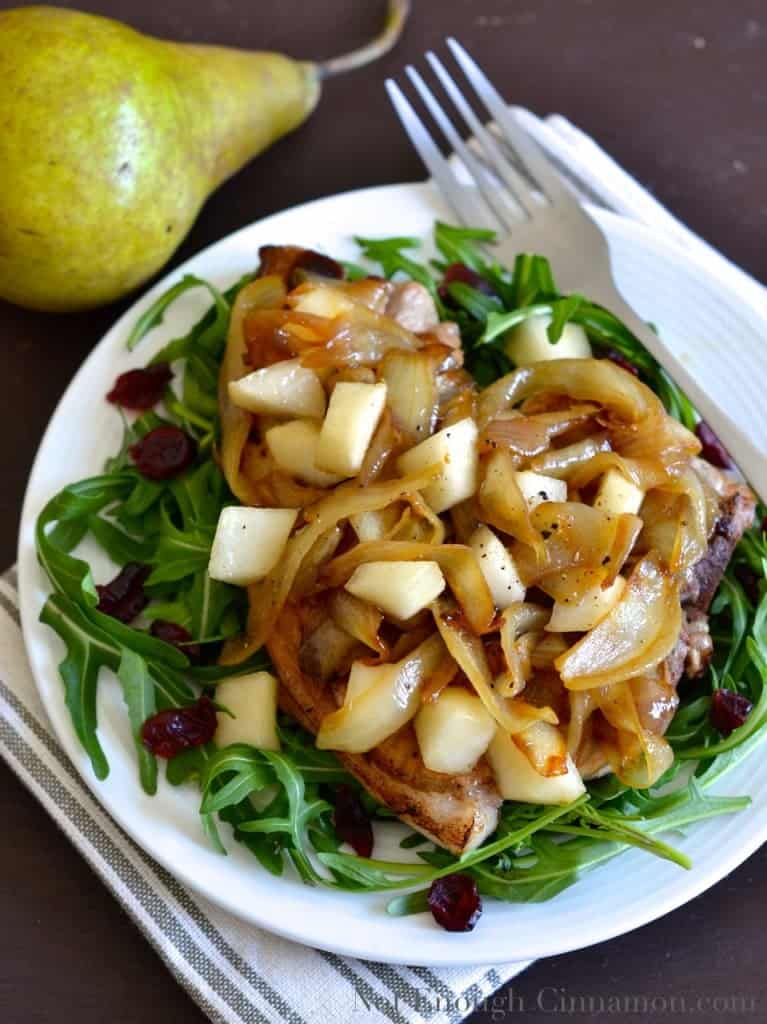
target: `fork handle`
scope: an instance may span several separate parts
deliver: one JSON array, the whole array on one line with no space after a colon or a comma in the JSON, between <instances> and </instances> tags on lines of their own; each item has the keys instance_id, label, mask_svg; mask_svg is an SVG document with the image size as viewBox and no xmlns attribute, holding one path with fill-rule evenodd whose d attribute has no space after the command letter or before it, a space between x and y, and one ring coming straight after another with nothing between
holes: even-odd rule
<instances>
[{"instance_id":1,"label":"fork handle","mask_svg":"<svg viewBox=\"0 0 767 1024\"><path fill-rule=\"evenodd\" d=\"M738 411L738 421L726 411L689 369L664 343L623 298L611 278L607 281L592 283L586 293L622 321L683 390L731 454L740 471L763 502L767 503L767 456L765 452L767 437L764 424L765 412L754 403L755 391L753 386L744 386L741 394L733 393L737 388L737 351L721 358L718 368L722 375L717 388L723 396L729 387L729 401ZM764 366L764 376L760 376L767 390L767 364ZM761 446L753 438L762 434L763 442ZM747 432L746 423L751 425Z\"/></svg>"}]
</instances>

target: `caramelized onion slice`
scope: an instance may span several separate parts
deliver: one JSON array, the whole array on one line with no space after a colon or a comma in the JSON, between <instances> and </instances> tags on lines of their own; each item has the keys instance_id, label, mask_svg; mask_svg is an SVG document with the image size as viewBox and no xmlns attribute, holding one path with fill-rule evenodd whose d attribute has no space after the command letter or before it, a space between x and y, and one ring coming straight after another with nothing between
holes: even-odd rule
<instances>
[{"instance_id":1,"label":"caramelized onion slice","mask_svg":"<svg viewBox=\"0 0 767 1024\"><path fill-rule=\"evenodd\" d=\"M545 427L549 437L554 438L570 430L574 427L585 423L599 412L599 406L594 403L587 402L574 404L563 409L559 409L528 415L528 419Z\"/></svg>"},{"instance_id":2,"label":"caramelized onion slice","mask_svg":"<svg viewBox=\"0 0 767 1024\"><path fill-rule=\"evenodd\" d=\"M664 465L668 466L678 462L686 463L692 457L698 454L701 448L699 439L678 421L667 414L658 400L658 405L643 423L635 424L620 422L609 423L609 428L614 448L624 455L635 459L648 458L659 458Z\"/></svg>"},{"instance_id":3,"label":"caramelized onion slice","mask_svg":"<svg viewBox=\"0 0 767 1024\"><path fill-rule=\"evenodd\" d=\"M707 551L709 530L714 524L709 522L709 505L702 480L689 465L675 473L671 481L664 485L664 490L673 493L678 493L683 496L682 512L679 517L676 534L669 563L670 571L679 573L683 572L699 561Z\"/></svg>"},{"instance_id":4,"label":"caramelized onion slice","mask_svg":"<svg viewBox=\"0 0 767 1024\"><path fill-rule=\"evenodd\" d=\"M530 460L529 468L533 471L560 479L569 479L578 468L593 461L600 454L610 452L610 442L606 434L602 433L582 440L562 448L550 450Z\"/></svg>"},{"instance_id":5,"label":"caramelized onion slice","mask_svg":"<svg viewBox=\"0 0 767 1024\"><path fill-rule=\"evenodd\" d=\"M319 749L339 750L351 753L363 753L377 746L412 719L421 705L420 692L430 674L437 669L444 657L445 646L438 634L433 634L400 662L371 666L358 662L353 667L343 706L325 717L322 722L315 742Z\"/></svg>"},{"instance_id":6,"label":"caramelized onion slice","mask_svg":"<svg viewBox=\"0 0 767 1024\"><path fill-rule=\"evenodd\" d=\"M642 519L627 513L612 515L579 502L543 502L531 511L530 517L533 528L545 539L543 557L539 558L538 579L550 573L562 573L568 569L605 569L604 585L609 585L619 573L634 545L642 528Z\"/></svg>"},{"instance_id":7,"label":"caramelized onion slice","mask_svg":"<svg viewBox=\"0 0 767 1024\"><path fill-rule=\"evenodd\" d=\"M673 494L659 490L655 490L646 495L640 510L643 526L637 545L637 550L642 553L655 552L657 556L667 567L671 565L677 538L678 526L682 513L682 497L678 494Z\"/></svg>"},{"instance_id":8,"label":"caramelized onion slice","mask_svg":"<svg viewBox=\"0 0 767 1024\"><path fill-rule=\"evenodd\" d=\"M532 652L549 618L549 611L541 606L528 602L516 602L505 608L500 618L500 642L507 668L505 675L501 680L496 680L496 687L503 696L516 696L523 690L532 669Z\"/></svg>"},{"instance_id":9,"label":"caramelized onion slice","mask_svg":"<svg viewBox=\"0 0 767 1024\"><path fill-rule=\"evenodd\" d=\"M428 538L428 542L434 545L438 545L444 543L446 531L444 523L428 504L420 493L414 492L407 496L407 500L413 512L430 529L431 534Z\"/></svg>"},{"instance_id":10,"label":"caramelized onion slice","mask_svg":"<svg viewBox=\"0 0 767 1024\"><path fill-rule=\"evenodd\" d=\"M413 352L394 348L386 354L380 368L381 377L387 383L387 402L397 426L410 445L416 444L430 436L436 422L438 402L438 391L436 377L436 369L440 361L440 355L428 350Z\"/></svg>"},{"instance_id":11,"label":"caramelized onion slice","mask_svg":"<svg viewBox=\"0 0 767 1024\"><path fill-rule=\"evenodd\" d=\"M546 633L540 635L531 655L531 665L533 669L553 669L555 660L567 650L568 644L563 635L556 633Z\"/></svg>"},{"instance_id":12,"label":"caramelized onion slice","mask_svg":"<svg viewBox=\"0 0 767 1024\"><path fill-rule=\"evenodd\" d=\"M665 418L665 412L657 396L637 378L607 359L560 359L533 364L516 370L495 382L480 395L479 424L482 428L501 412L511 408L533 395L544 393L566 395L579 401L594 402L608 410L625 423L636 424L659 410Z\"/></svg>"},{"instance_id":13,"label":"caramelized onion slice","mask_svg":"<svg viewBox=\"0 0 767 1024\"><path fill-rule=\"evenodd\" d=\"M673 750L664 738L650 733L645 733L642 741L637 737L620 733L617 751L609 744L602 745L614 772L620 781L633 788L639 789L648 788L654 785L673 763L674 759Z\"/></svg>"},{"instance_id":14,"label":"caramelized onion slice","mask_svg":"<svg viewBox=\"0 0 767 1024\"><path fill-rule=\"evenodd\" d=\"M292 308L333 318L347 311L355 304L361 305L377 313L383 313L394 289L392 282L376 278L365 278L359 281L327 280L311 280L299 285L290 292L286 303Z\"/></svg>"},{"instance_id":15,"label":"caramelized onion slice","mask_svg":"<svg viewBox=\"0 0 767 1024\"><path fill-rule=\"evenodd\" d=\"M568 770L567 745L563 735L557 727L545 721L538 721L515 737L516 744L525 755L536 772L543 777L548 778L567 774Z\"/></svg>"},{"instance_id":16,"label":"caramelized onion slice","mask_svg":"<svg viewBox=\"0 0 767 1024\"><path fill-rule=\"evenodd\" d=\"M388 461L402 448L402 438L400 432L393 422L390 410L385 408L368 448L358 475L360 484L365 486L377 479L382 473Z\"/></svg>"},{"instance_id":17,"label":"caramelized onion slice","mask_svg":"<svg viewBox=\"0 0 767 1024\"><path fill-rule=\"evenodd\" d=\"M513 459L508 451L499 449L492 454L483 467L483 478L479 492L479 502L482 514L487 523L527 544L539 554L543 553L542 539L531 518L530 510L517 482Z\"/></svg>"},{"instance_id":18,"label":"caramelized onion slice","mask_svg":"<svg viewBox=\"0 0 767 1024\"><path fill-rule=\"evenodd\" d=\"M350 310L332 321L325 321L322 325L323 330L328 330L327 325L332 324L330 337L319 336L317 331L306 333L303 338L293 327L290 341L291 347L301 358L303 365L315 368L353 366L377 366L388 351L394 349L419 350L422 344L419 338L390 318L359 305L355 304Z\"/></svg>"},{"instance_id":19,"label":"caramelized onion slice","mask_svg":"<svg viewBox=\"0 0 767 1024\"><path fill-rule=\"evenodd\" d=\"M584 735L586 724L597 707L594 695L595 691L589 690L572 691L568 694L570 707L570 719L568 724L567 741L568 752L574 757L581 745Z\"/></svg>"},{"instance_id":20,"label":"caramelized onion slice","mask_svg":"<svg viewBox=\"0 0 767 1024\"><path fill-rule=\"evenodd\" d=\"M648 670L656 665L670 653L677 641L681 630L681 608L679 598L679 585L669 573L664 571L653 557L649 556L637 563L620 600L598 624L554 663L567 689L574 690L589 689L623 681Z\"/></svg>"},{"instance_id":21,"label":"caramelized onion slice","mask_svg":"<svg viewBox=\"0 0 767 1024\"><path fill-rule=\"evenodd\" d=\"M293 597L299 597L305 595L315 589L321 569L333 556L341 541L343 534L342 528L337 525L320 536L308 552L296 576L292 589Z\"/></svg>"},{"instance_id":22,"label":"caramelized onion slice","mask_svg":"<svg viewBox=\"0 0 767 1024\"><path fill-rule=\"evenodd\" d=\"M536 423L533 418L524 416L518 413L509 413L492 420L482 431L479 438L480 451L491 452L499 448L508 448L513 455L529 458L545 451L549 448L550 440L548 432L543 424Z\"/></svg>"},{"instance_id":23,"label":"caramelized onion slice","mask_svg":"<svg viewBox=\"0 0 767 1024\"><path fill-rule=\"evenodd\" d=\"M440 545L403 541L380 541L359 544L335 559L326 567L325 580L330 586L342 586L360 564L372 561L419 561L424 560L437 562L460 605L471 628L478 634L486 632L490 627L495 617L495 609L490 592L473 550L465 545L445 544Z\"/></svg>"},{"instance_id":24,"label":"caramelized onion slice","mask_svg":"<svg viewBox=\"0 0 767 1024\"><path fill-rule=\"evenodd\" d=\"M299 666L306 675L316 678L324 682L349 669L354 653L360 650L357 640L341 628L331 619L325 619L304 641L298 653Z\"/></svg>"},{"instance_id":25,"label":"caramelized onion slice","mask_svg":"<svg viewBox=\"0 0 767 1024\"><path fill-rule=\"evenodd\" d=\"M613 451L599 453L590 460L582 464L576 465L568 476L568 482L576 489L583 488L612 469L616 469L630 482L645 492L666 482L669 477L667 467L657 458L627 458Z\"/></svg>"},{"instance_id":26,"label":"caramelized onion slice","mask_svg":"<svg viewBox=\"0 0 767 1024\"><path fill-rule=\"evenodd\" d=\"M525 730L535 721L541 720L556 724L559 719L550 707L536 707L518 699L503 698L494 688L490 670L481 639L464 627L454 603L444 597L433 604L432 609L435 621L448 651L469 680L489 713L504 730L514 735Z\"/></svg>"},{"instance_id":27,"label":"caramelized onion slice","mask_svg":"<svg viewBox=\"0 0 767 1024\"><path fill-rule=\"evenodd\" d=\"M244 319L254 310L278 307L284 300L286 292L282 279L277 276L267 276L255 280L244 286L238 294L231 313L226 346L219 376L218 394L221 428L220 462L222 471L232 492L245 504L251 504L251 491L248 481L241 473L241 459L248 440L253 419L251 414L234 405L229 397L227 384L244 376L250 368L245 364L246 344L244 333Z\"/></svg>"},{"instance_id":28,"label":"caramelized onion slice","mask_svg":"<svg viewBox=\"0 0 767 1024\"><path fill-rule=\"evenodd\" d=\"M557 603L576 604L583 594L595 587L603 585L607 575L606 569L600 566L589 565L584 567L576 567L566 570L547 573L538 581L537 586Z\"/></svg>"},{"instance_id":29,"label":"caramelized onion slice","mask_svg":"<svg viewBox=\"0 0 767 1024\"><path fill-rule=\"evenodd\" d=\"M355 514L349 517L349 521L359 541L364 542L387 539L396 529L400 521L403 511L402 505L398 503L382 509Z\"/></svg>"},{"instance_id":30,"label":"caramelized onion slice","mask_svg":"<svg viewBox=\"0 0 767 1024\"><path fill-rule=\"evenodd\" d=\"M330 596L328 603L328 611L333 621L354 638L382 655L386 652L386 646L379 636L379 632L383 617L382 613L368 602L361 600L345 590L336 590Z\"/></svg>"},{"instance_id":31,"label":"caramelized onion slice","mask_svg":"<svg viewBox=\"0 0 767 1024\"><path fill-rule=\"evenodd\" d=\"M290 475L277 469L271 454L262 445L247 441L242 454L239 486L243 489L247 488L248 504L262 507L281 508L304 508L320 500L325 492L318 488L303 484Z\"/></svg>"},{"instance_id":32,"label":"caramelized onion slice","mask_svg":"<svg viewBox=\"0 0 767 1024\"><path fill-rule=\"evenodd\" d=\"M485 426L480 437L480 444L486 452L500 447L509 448L514 455L526 458L539 456L549 448L552 439L580 424L584 424L599 411L599 407L592 403L580 403L564 409L528 415L513 410L502 413Z\"/></svg>"},{"instance_id":33,"label":"caramelized onion slice","mask_svg":"<svg viewBox=\"0 0 767 1024\"><path fill-rule=\"evenodd\" d=\"M673 762L673 751L663 738L644 729L637 710L631 682L622 682L592 692L601 712L614 731L614 742L603 742L602 746L613 770L621 781L636 788L646 788L654 784Z\"/></svg>"}]
</instances>

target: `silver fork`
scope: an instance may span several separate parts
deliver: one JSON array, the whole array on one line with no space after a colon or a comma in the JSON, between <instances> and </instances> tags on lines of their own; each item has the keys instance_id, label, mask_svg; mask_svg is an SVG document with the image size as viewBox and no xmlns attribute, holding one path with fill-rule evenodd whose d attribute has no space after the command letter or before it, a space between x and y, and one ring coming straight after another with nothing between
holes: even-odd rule
<instances>
[{"instance_id":1,"label":"silver fork","mask_svg":"<svg viewBox=\"0 0 767 1024\"><path fill-rule=\"evenodd\" d=\"M743 473L763 500L767 500L767 432L764 427L763 398L738 361L737 353L718 353L720 372L703 384L663 343L620 294L613 277L609 248L600 228L579 203L572 191L474 60L457 41L448 38L447 45L478 98L496 124L493 132L483 124L442 62L431 51L425 56L440 84L472 134L474 142L467 145L435 95L415 68L408 66L406 72L415 89L464 168L470 183L443 155L425 125L396 82L387 79L387 91L404 128L459 221L467 226L492 226L500 238L493 252L500 263L511 266L517 253L534 252L548 257L560 290L580 292L618 316L680 386L731 453ZM767 371L766 361L757 370Z\"/></svg>"}]
</instances>

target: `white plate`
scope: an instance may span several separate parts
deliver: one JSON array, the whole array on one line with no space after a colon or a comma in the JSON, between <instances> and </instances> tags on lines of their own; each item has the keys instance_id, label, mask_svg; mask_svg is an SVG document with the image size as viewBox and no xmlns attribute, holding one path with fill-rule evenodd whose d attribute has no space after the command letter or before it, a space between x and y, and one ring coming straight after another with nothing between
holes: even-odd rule
<instances>
[{"instance_id":1,"label":"white plate","mask_svg":"<svg viewBox=\"0 0 767 1024\"><path fill-rule=\"evenodd\" d=\"M752 758L721 783L719 793L751 794L754 806L739 815L696 826L675 843L695 862L691 872L639 852L627 853L592 873L548 903L516 906L487 901L484 916L473 934L452 935L439 929L428 915L392 919L385 914L386 895L359 896L309 888L290 878L276 879L264 872L253 857L232 841L227 858L210 850L197 820L197 793L192 787L176 790L162 783L156 798L145 796L138 784L126 715L115 680L104 677L99 693L99 733L112 770L107 780L98 784L71 726L57 669L63 647L56 635L37 620L49 588L33 552L34 521L48 498L68 483L99 472L106 456L114 451L121 437L120 416L103 398L118 373L145 363L153 351L192 322L208 304L202 292L187 293L133 355L125 350L125 337L139 314L183 272L198 274L223 288L254 267L261 243L297 243L348 259L356 255L351 235L430 235L435 217L450 217L430 185L408 185L366 190L318 201L274 216L242 230L194 257L145 296L110 330L80 369L54 414L35 460L23 510L19 554L19 575L23 627L34 676L58 738L99 800L121 825L150 854L186 884L245 920L297 941L339 953L388 962L428 965L497 963L558 954L610 938L651 921L696 896L741 863L767 838L767 758ZM764 333L764 323L686 254L637 224L613 216L599 215L612 247L619 281L639 313L662 326L664 337L681 352L701 347L701 339L726 338L732 346L755 344Z\"/></svg>"}]
</instances>

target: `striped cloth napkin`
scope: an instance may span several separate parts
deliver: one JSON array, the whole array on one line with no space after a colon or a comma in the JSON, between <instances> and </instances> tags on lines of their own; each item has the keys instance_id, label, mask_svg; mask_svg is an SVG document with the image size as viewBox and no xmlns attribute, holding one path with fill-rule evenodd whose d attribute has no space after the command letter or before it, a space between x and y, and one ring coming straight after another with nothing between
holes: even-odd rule
<instances>
[{"instance_id":1,"label":"striped cloth napkin","mask_svg":"<svg viewBox=\"0 0 767 1024\"><path fill-rule=\"evenodd\" d=\"M118 899L173 974L212 1021L224 1024L261 1024L286 1021L290 1024L348 1024L364 1012L366 1021L405 1024L456 1024L484 1003L502 985L526 968L527 963L445 969L402 967L359 961L293 944L241 922L185 888L140 850L93 798L52 733L29 670L19 626L15 569L0 579L0 753ZM766 290L684 227L588 137L559 115L543 121L523 110L527 128L562 166L574 171L584 197L655 227L714 266L744 297L767 312Z\"/></svg>"},{"instance_id":2,"label":"striped cloth napkin","mask_svg":"<svg viewBox=\"0 0 767 1024\"><path fill-rule=\"evenodd\" d=\"M133 842L95 800L52 733L28 666L19 623L15 568L0 578L0 754L53 818L122 905L173 974L212 1021L221 1024L340 1024L362 1019L371 1024L456 1024L484 1002L495 990L526 967L527 963L436 970L418 967L400 967L352 959L298 945L242 922L184 887Z\"/></svg>"}]
</instances>

